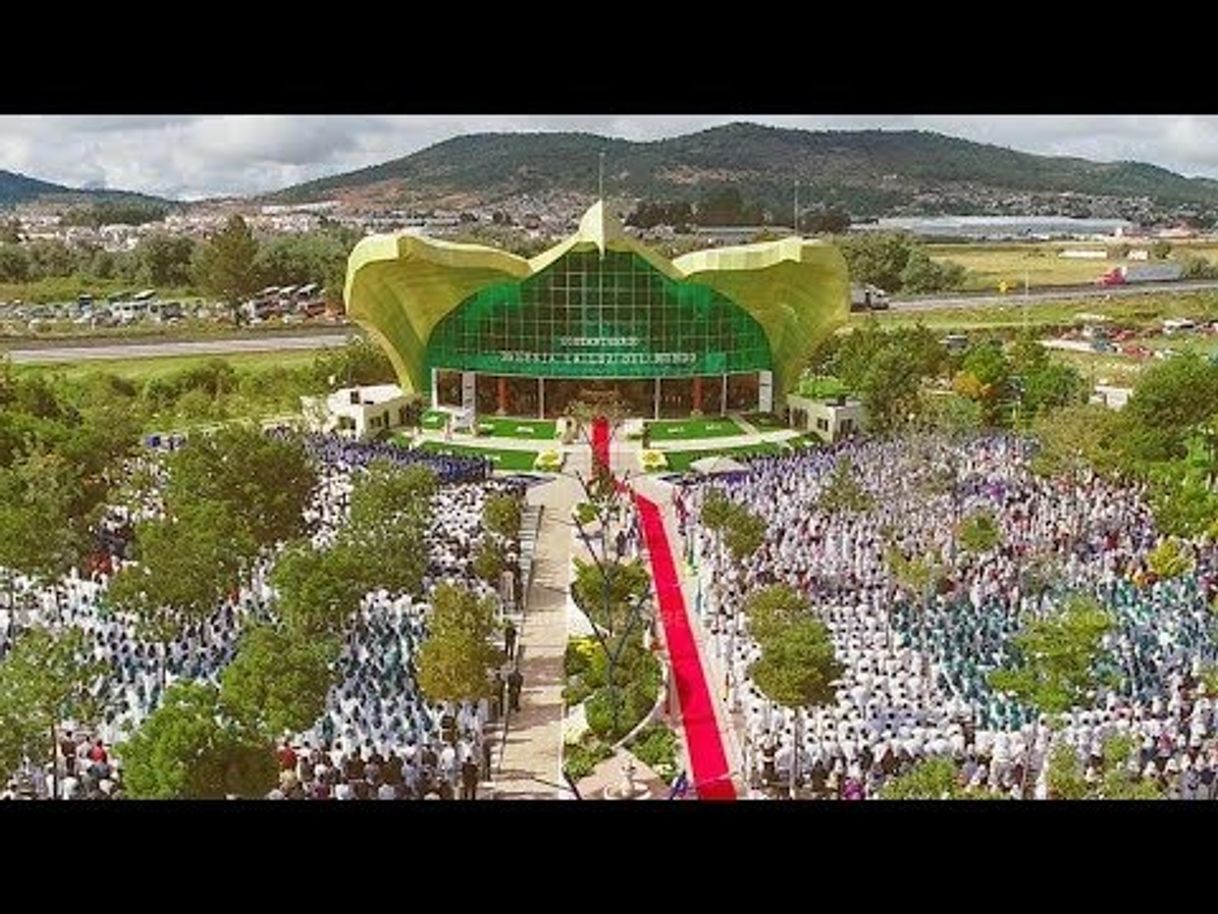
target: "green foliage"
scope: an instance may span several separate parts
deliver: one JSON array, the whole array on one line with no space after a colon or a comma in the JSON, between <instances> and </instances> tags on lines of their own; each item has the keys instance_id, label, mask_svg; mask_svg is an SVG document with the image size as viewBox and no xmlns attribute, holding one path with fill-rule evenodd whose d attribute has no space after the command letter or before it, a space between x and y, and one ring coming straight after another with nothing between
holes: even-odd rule
<instances>
[{"instance_id":1,"label":"green foliage","mask_svg":"<svg viewBox=\"0 0 1218 914\"><path fill-rule=\"evenodd\" d=\"M1150 568L1159 578L1170 579L1184 574L1191 570L1194 563L1192 558L1182 547L1180 542L1175 539L1163 539L1147 554L1147 561Z\"/></svg>"},{"instance_id":2,"label":"green foliage","mask_svg":"<svg viewBox=\"0 0 1218 914\"><path fill-rule=\"evenodd\" d=\"M292 631L305 638L340 634L348 620L358 608L361 597L369 588L364 563L377 564L356 549L342 543L325 550L318 550L306 539L287 547L278 559L272 572L271 581L278 595L278 614Z\"/></svg>"},{"instance_id":3,"label":"green foliage","mask_svg":"<svg viewBox=\"0 0 1218 914\"><path fill-rule=\"evenodd\" d=\"M664 780L669 781L676 775L680 762L680 749L677 734L668 726L661 722L656 722L643 730L636 738L630 747L632 753Z\"/></svg>"},{"instance_id":4,"label":"green foliage","mask_svg":"<svg viewBox=\"0 0 1218 914\"><path fill-rule=\"evenodd\" d=\"M835 377L827 376L818 376L801 379L798 388L798 395L815 400L831 400L848 395L850 391L844 383Z\"/></svg>"},{"instance_id":5,"label":"green foliage","mask_svg":"<svg viewBox=\"0 0 1218 914\"><path fill-rule=\"evenodd\" d=\"M110 583L107 598L117 607L136 616L140 627L148 637L164 642L177 635L188 622L204 620L215 611L223 599L238 583L245 559L252 551L247 533L224 505L212 502L190 504L183 511L137 525L135 533L136 564L123 567Z\"/></svg>"},{"instance_id":6,"label":"green foliage","mask_svg":"<svg viewBox=\"0 0 1218 914\"><path fill-rule=\"evenodd\" d=\"M1095 600L1084 596L1075 596L1066 601L1058 613L1048 618L1035 620L1027 624L1013 640L1017 663L1010 668L992 671L989 676L990 685L998 691L1012 694L1020 701L1046 714L1062 713L1085 702L1087 696L1099 685L1094 669L1101 647L1102 638L1114 624L1113 619Z\"/></svg>"},{"instance_id":7,"label":"green foliage","mask_svg":"<svg viewBox=\"0 0 1218 914\"><path fill-rule=\"evenodd\" d=\"M584 703L587 722L591 731L599 737L609 742L614 742L624 737L641 722L654 706L658 695L659 679L658 662L648 654L644 654L649 660L625 686L617 685L601 687L590 695ZM615 702L617 713L617 726L614 725Z\"/></svg>"},{"instance_id":8,"label":"green foliage","mask_svg":"<svg viewBox=\"0 0 1218 914\"><path fill-rule=\"evenodd\" d=\"M730 514L723 539L724 544L736 562L741 562L756 552L765 541L766 523L763 518L733 501L733 508Z\"/></svg>"},{"instance_id":9,"label":"green foliage","mask_svg":"<svg viewBox=\"0 0 1218 914\"><path fill-rule=\"evenodd\" d=\"M317 473L299 438L271 438L254 426L228 425L210 435L192 435L187 446L173 453L167 462L169 478L166 490L166 504L171 514L180 513L191 505L208 502L223 506L248 534L251 542L259 548L294 539L305 532L303 513L317 484Z\"/></svg>"},{"instance_id":10,"label":"green foliage","mask_svg":"<svg viewBox=\"0 0 1218 914\"><path fill-rule=\"evenodd\" d=\"M958 783L956 765L948 758L929 758L918 762L908 773L890 781L882 788L879 797L884 800L929 800L958 799L962 798L963 792Z\"/></svg>"},{"instance_id":11,"label":"green foliage","mask_svg":"<svg viewBox=\"0 0 1218 914\"><path fill-rule=\"evenodd\" d=\"M759 643L764 643L774 636L780 634L788 626L798 621L809 617L810 609L806 598L786 585L772 585L753 592L746 598L743 608L749 624L749 630Z\"/></svg>"},{"instance_id":12,"label":"green foliage","mask_svg":"<svg viewBox=\"0 0 1218 914\"><path fill-rule=\"evenodd\" d=\"M223 229L212 237L200 251L196 267L198 281L205 290L227 304L236 318L236 308L259 288L260 279L255 261L258 253L258 245L244 219L238 213L230 216Z\"/></svg>"},{"instance_id":13,"label":"green foliage","mask_svg":"<svg viewBox=\"0 0 1218 914\"><path fill-rule=\"evenodd\" d=\"M1112 472L1118 468L1117 444L1120 434L1120 420L1118 414L1101 405L1091 404L1076 404L1038 414L1033 424L1033 432L1039 446L1031 464L1032 469L1040 475L1051 476L1075 475L1089 466L1101 472Z\"/></svg>"},{"instance_id":14,"label":"green foliage","mask_svg":"<svg viewBox=\"0 0 1218 914\"><path fill-rule=\"evenodd\" d=\"M840 677L843 667L835 658L833 645L824 624L811 619L800 619L768 633L766 639L761 642L762 656L749 668L749 674L761 692L773 701L789 707L809 707L829 703L835 695L832 683Z\"/></svg>"},{"instance_id":15,"label":"green foliage","mask_svg":"<svg viewBox=\"0 0 1218 914\"><path fill-rule=\"evenodd\" d=\"M613 756L613 750L589 734L581 743L564 745L563 762L564 771L573 782L577 782L590 775L597 765Z\"/></svg>"},{"instance_id":16,"label":"green foliage","mask_svg":"<svg viewBox=\"0 0 1218 914\"><path fill-rule=\"evenodd\" d=\"M984 510L975 513L963 519L958 528L958 538L962 547L971 552L979 554L989 552L999 545L1001 538L1001 529L992 511Z\"/></svg>"},{"instance_id":17,"label":"green foliage","mask_svg":"<svg viewBox=\"0 0 1218 914\"><path fill-rule=\"evenodd\" d=\"M1054 799L1063 800L1078 800L1087 799L1091 793L1091 788L1085 779L1082 766L1075 748L1066 744L1057 744L1051 752L1047 771L1049 796Z\"/></svg>"},{"instance_id":18,"label":"green foliage","mask_svg":"<svg viewBox=\"0 0 1218 914\"><path fill-rule=\"evenodd\" d=\"M700 523L711 531L717 531L725 527L731 515L732 502L720 489L711 488L706 490L703 499L700 514Z\"/></svg>"},{"instance_id":19,"label":"green foliage","mask_svg":"<svg viewBox=\"0 0 1218 914\"><path fill-rule=\"evenodd\" d=\"M351 525L358 527L372 527L389 523L425 524L430 518L431 500L438 490L438 479L433 469L424 465L414 465L402 468L385 459L370 462L365 472L356 477L351 495Z\"/></svg>"},{"instance_id":20,"label":"green foliage","mask_svg":"<svg viewBox=\"0 0 1218 914\"><path fill-rule=\"evenodd\" d=\"M1193 471L1181 460L1157 465L1150 470L1150 501L1158 528L1169 535L1189 537L1218 532L1218 493L1211 489L1206 474Z\"/></svg>"},{"instance_id":21,"label":"green foliage","mask_svg":"<svg viewBox=\"0 0 1218 914\"><path fill-rule=\"evenodd\" d=\"M488 583L497 584L506 566L506 561L501 547L489 541L484 541L473 562L473 568L476 575Z\"/></svg>"},{"instance_id":22,"label":"green foliage","mask_svg":"<svg viewBox=\"0 0 1218 914\"><path fill-rule=\"evenodd\" d=\"M910 235L868 232L840 237L837 242L847 262L852 282L874 284L890 292L906 292L913 293L943 291L958 288L964 283L965 271L959 264L933 262L919 242Z\"/></svg>"},{"instance_id":23,"label":"green foliage","mask_svg":"<svg viewBox=\"0 0 1218 914\"><path fill-rule=\"evenodd\" d=\"M312 726L324 712L327 693L335 678L333 666L340 649L335 638L316 638L290 630L280 630L267 625L258 625L247 630L242 637L237 653L222 674L222 702L242 721L255 725L262 732L272 736L288 732L301 732Z\"/></svg>"},{"instance_id":24,"label":"green foliage","mask_svg":"<svg viewBox=\"0 0 1218 914\"><path fill-rule=\"evenodd\" d=\"M630 609L647 593L650 583L650 576L640 560L603 562L603 569L594 562L585 561L577 557L575 561L575 574L570 589L572 597L578 607L597 625L608 632L611 637L617 637L623 632L630 616Z\"/></svg>"},{"instance_id":25,"label":"green foliage","mask_svg":"<svg viewBox=\"0 0 1218 914\"><path fill-rule=\"evenodd\" d=\"M1131 397L1121 413L1123 449L1134 462L1167 460L1186 456L1188 439L1192 432L1212 418L1218 398L1218 365L1190 352L1149 366L1140 376Z\"/></svg>"},{"instance_id":26,"label":"green foliage","mask_svg":"<svg viewBox=\"0 0 1218 914\"><path fill-rule=\"evenodd\" d=\"M1185 251L1176 258L1181 267L1181 278L1191 280L1206 280L1218 278L1218 267L1205 256Z\"/></svg>"},{"instance_id":27,"label":"green foliage","mask_svg":"<svg viewBox=\"0 0 1218 914\"><path fill-rule=\"evenodd\" d=\"M842 457L837 462L830 480L820 494L817 504L820 510L828 513L851 512L859 513L868 511L873 507L874 499L861 485L856 478L852 462L848 457Z\"/></svg>"},{"instance_id":28,"label":"green foliage","mask_svg":"<svg viewBox=\"0 0 1218 914\"><path fill-rule=\"evenodd\" d=\"M80 726L90 726L98 720L103 710L94 697L94 688L108 672L107 664L93 660L91 647L82 631L75 628L57 632L35 627L20 636L0 664L0 775L8 779L26 759L41 762L54 758L53 730L64 720L73 720Z\"/></svg>"},{"instance_id":29,"label":"green foliage","mask_svg":"<svg viewBox=\"0 0 1218 914\"><path fill-rule=\"evenodd\" d=\"M432 595L432 608L428 621L428 635L418 655L419 685L424 695L432 702L472 700L491 696L493 689L490 674L503 660L502 652L490 642L497 627L494 603L489 599L479 600L468 590L450 585L440 585Z\"/></svg>"},{"instance_id":30,"label":"green foliage","mask_svg":"<svg viewBox=\"0 0 1218 914\"><path fill-rule=\"evenodd\" d=\"M275 785L278 767L270 740L230 716L221 703L219 690L210 685L199 683L177 683L168 690L160 707L144 721L139 731L117 749L123 764L124 783L129 796L138 799L217 799L232 795L259 799Z\"/></svg>"},{"instance_id":31,"label":"green foliage","mask_svg":"<svg viewBox=\"0 0 1218 914\"><path fill-rule=\"evenodd\" d=\"M522 511L520 499L511 495L495 495L487 499L484 508L484 519L487 529L500 536L510 540L515 539L519 534L522 518Z\"/></svg>"},{"instance_id":32,"label":"green foliage","mask_svg":"<svg viewBox=\"0 0 1218 914\"><path fill-rule=\"evenodd\" d=\"M332 389L350 386L372 385L396 382L396 372L388 356L380 346L363 339L357 339L345 346L325 350L316 356L311 374L318 383Z\"/></svg>"}]
</instances>

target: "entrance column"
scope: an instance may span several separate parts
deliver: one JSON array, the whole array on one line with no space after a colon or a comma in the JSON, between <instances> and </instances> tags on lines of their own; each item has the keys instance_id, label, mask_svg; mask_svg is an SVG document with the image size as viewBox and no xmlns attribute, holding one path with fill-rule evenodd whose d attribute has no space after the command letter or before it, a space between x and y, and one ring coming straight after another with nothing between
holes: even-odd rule
<instances>
[{"instance_id":1,"label":"entrance column","mask_svg":"<svg viewBox=\"0 0 1218 914\"><path fill-rule=\"evenodd\" d=\"M434 367L431 370L431 408L436 411L439 407L438 388L438 369Z\"/></svg>"},{"instance_id":2,"label":"entrance column","mask_svg":"<svg viewBox=\"0 0 1218 914\"><path fill-rule=\"evenodd\" d=\"M544 377L538 377L538 418L544 420L545 416L545 396Z\"/></svg>"},{"instance_id":3,"label":"entrance column","mask_svg":"<svg viewBox=\"0 0 1218 914\"><path fill-rule=\"evenodd\" d=\"M508 410L508 393L507 380L506 376L500 375L498 378L498 409L497 411L500 416L506 415Z\"/></svg>"},{"instance_id":4,"label":"entrance column","mask_svg":"<svg viewBox=\"0 0 1218 914\"><path fill-rule=\"evenodd\" d=\"M728 376L725 372L722 377L721 398L721 416L726 416L728 409Z\"/></svg>"},{"instance_id":5,"label":"entrance column","mask_svg":"<svg viewBox=\"0 0 1218 914\"><path fill-rule=\"evenodd\" d=\"M701 412L702 408L702 382L703 380L701 376L697 376L693 379L692 398L692 410Z\"/></svg>"},{"instance_id":6,"label":"entrance column","mask_svg":"<svg viewBox=\"0 0 1218 914\"><path fill-rule=\"evenodd\" d=\"M654 397L654 419L658 421L660 418L661 382L661 378L657 377L655 378Z\"/></svg>"}]
</instances>

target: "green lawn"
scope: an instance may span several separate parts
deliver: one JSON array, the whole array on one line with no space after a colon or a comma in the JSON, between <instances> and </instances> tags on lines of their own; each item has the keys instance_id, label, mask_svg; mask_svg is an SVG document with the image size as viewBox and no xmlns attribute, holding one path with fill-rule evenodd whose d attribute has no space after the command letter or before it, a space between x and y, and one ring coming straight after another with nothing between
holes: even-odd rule
<instances>
[{"instance_id":1,"label":"green lawn","mask_svg":"<svg viewBox=\"0 0 1218 914\"><path fill-rule=\"evenodd\" d=\"M424 412L421 420L421 424L424 429L435 430L443 429L449 413L442 411L429 409Z\"/></svg>"},{"instance_id":2,"label":"green lawn","mask_svg":"<svg viewBox=\"0 0 1218 914\"><path fill-rule=\"evenodd\" d=\"M758 413L754 413L743 416L743 418L752 425L761 431L766 431L781 430L787 427L780 418L770 414Z\"/></svg>"},{"instance_id":3,"label":"green lawn","mask_svg":"<svg viewBox=\"0 0 1218 914\"><path fill-rule=\"evenodd\" d=\"M676 451L664 451L668 461L668 468L659 472L686 472L692 463L705 457L716 455L723 455L733 457L738 457L761 454L771 455L785 453L791 450L780 444L767 442L762 442L755 444L725 448L702 450Z\"/></svg>"},{"instance_id":4,"label":"green lawn","mask_svg":"<svg viewBox=\"0 0 1218 914\"><path fill-rule=\"evenodd\" d=\"M479 456L489 458L498 470L523 471L531 471L538 455L538 451L482 448L444 442L426 441L421 444L421 449L438 454Z\"/></svg>"},{"instance_id":5,"label":"green lawn","mask_svg":"<svg viewBox=\"0 0 1218 914\"><path fill-rule=\"evenodd\" d=\"M686 440L707 438L739 436L747 433L733 420L729 418L670 420L654 421L646 423L652 441Z\"/></svg>"},{"instance_id":6,"label":"green lawn","mask_svg":"<svg viewBox=\"0 0 1218 914\"><path fill-rule=\"evenodd\" d=\"M556 436L557 426L556 421L545 421L493 416L481 416L476 420L482 435L484 426L490 426L491 430L487 434L497 437L545 441L553 440Z\"/></svg>"},{"instance_id":7,"label":"green lawn","mask_svg":"<svg viewBox=\"0 0 1218 914\"><path fill-rule=\"evenodd\" d=\"M92 373L105 373L117 375L135 381L144 381L156 377L162 377L216 360L224 361L236 369L255 374L276 369L294 369L311 366L320 350L291 350L259 353L240 353L103 360L84 360L72 362L22 363L12 366L17 372L60 374L69 379L76 379Z\"/></svg>"}]
</instances>

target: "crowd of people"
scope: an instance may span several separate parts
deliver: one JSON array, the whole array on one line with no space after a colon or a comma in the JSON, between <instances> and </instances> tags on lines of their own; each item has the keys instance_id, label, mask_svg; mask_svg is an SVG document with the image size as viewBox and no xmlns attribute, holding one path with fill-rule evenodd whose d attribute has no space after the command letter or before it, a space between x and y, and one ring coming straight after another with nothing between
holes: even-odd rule
<instances>
[{"instance_id":1,"label":"crowd of people","mask_svg":"<svg viewBox=\"0 0 1218 914\"><path fill-rule=\"evenodd\" d=\"M487 479L485 461L434 455L313 435L305 443L319 470L319 484L305 515L318 548L331 543L347 519L354 476L375 459L386 457L398 465L426 462L444 482L432 500L424 582L419 594L368 593L348 627L337 664L338 680L329 692L323 716L305 733L284 735L279 752L281 779L270 798L472 798L490 770L492 738L487 728L507 707L509 670L499 673L500 694L475 704L435 706L424 699L418 687L414 656L424 638L428 596L442 583L462 585L482 597L499 592L475 575L472 562L483 540L483 502L491 492L520 491L515 482ZM82 630L96 660L105 662L110 673L99 681L96 695L105 711L92 729L64 720L56 767L31 759L7 786L6 796L102 799L123 796L121 752L114 752L158 706L168 686L185 680L219 684L221 673L237 652L242 631L253 620L274 619L273 557L257 562L238 591L222 602L208 621L190 625L163 646L141 637L132 619L106 605L106 587L112 574L130 559L130 531L135 521L158 508L153 498L145 506L112 505L101 525L102 558L47 588L19 575L13 577L12 602L0 610L0 659L25 629L38 625ZM508 548L508 570L519 569L518 549ZM149 442L159 450L177 449L182 441ZM150 455L139 462L156 467Z\"/></svg>"},{"instance_id":2,"label":"crowd of people","mask_svg":"<svg viewBox=\"0 0 1218 914\"><path fill-rule=\"evenodd\" d=\"M1218 591L1218 562L1212 544L1185 543L1192 569L1172 580L1156 580L1146 556L1160 540L1142 494L1087 473L1053 481L1031 473L1029 443L1012 437L988 435L963 444L932 437L916 442L855 441L799 455L756 458L745 473L690 489L682 506L695 518L705 491L713 484L766 520L765 542L754 555L737 564L714 533L694 524L700 579L698 606L729 671L729 700L744 716L746 766L756 783L787 783L793 766L802 787L813 795L865 799L924 758L945 757L956 763L962 785L993 795L1048 797L1048 758L1058 743L1072 745L1089 777L1099 777L1103 743L1124 734L1140 747L1129 763L1142 779L1155 779L1168 797L1213 797L1218 763L1218 715L1200 674L1218 660L1218 637L1210 605ZM1097 671L1101 683L1092 703L1055 722L990 687L987 674L1012 662L1012 641L1029 619L1044 617L1073 593L1094 596L1116 620L1103 641ZM749 678L747 669L761 655L741 610L747 595L769 584L786 584L803 594L827 627L844 670L832 704L802 713L772 705ZM859 510L822 510L821 497L844 457L870 503ZM957 542L960 520L989 511L1001 528L997 544L975 555ZM909 561L928 556L939 584L916 593L893 572L894 553Z\"/></svg>"}]
</instances>

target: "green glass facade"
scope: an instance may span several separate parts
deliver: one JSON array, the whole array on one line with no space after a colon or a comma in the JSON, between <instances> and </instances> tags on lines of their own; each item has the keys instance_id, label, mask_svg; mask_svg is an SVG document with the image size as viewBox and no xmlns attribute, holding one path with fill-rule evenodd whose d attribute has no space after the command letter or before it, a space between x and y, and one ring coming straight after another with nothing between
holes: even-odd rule
<instances>
[{"instance_id":1,"label":"green glass facade","mask_svg":"<svg viewBox=\"0 0 1218 914\"><path fill-rule=\"evenodd\" d=\"M534 377L624 379L732 374L772 369L772 355L766 335L757 320L723 294L706 285L672 280L630 251L570 251L541 271L524 279L489 285L465 299L437 324L426 345L427 368Z\"/></svg>"}]
</instances>

